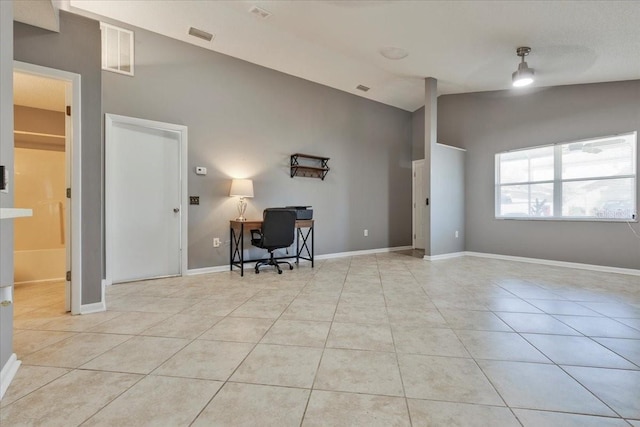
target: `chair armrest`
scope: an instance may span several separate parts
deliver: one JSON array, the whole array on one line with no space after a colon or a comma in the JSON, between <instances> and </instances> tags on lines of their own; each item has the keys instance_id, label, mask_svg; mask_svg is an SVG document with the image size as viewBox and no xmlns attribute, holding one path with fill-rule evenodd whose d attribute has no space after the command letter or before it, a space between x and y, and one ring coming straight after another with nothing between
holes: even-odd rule
<instances>
[{"instance_id":1,"label":"chair armrest","mask_svg":"<svg viewBox=\"0 0 640 427\"><path fill-rule=\"evenodd\" d=\"M262 239L262 231L258 229L252 229L251 231L250 229L251 235L251 239L254 240L258 240L258 241Z\"/></svg>"}]
</instances>

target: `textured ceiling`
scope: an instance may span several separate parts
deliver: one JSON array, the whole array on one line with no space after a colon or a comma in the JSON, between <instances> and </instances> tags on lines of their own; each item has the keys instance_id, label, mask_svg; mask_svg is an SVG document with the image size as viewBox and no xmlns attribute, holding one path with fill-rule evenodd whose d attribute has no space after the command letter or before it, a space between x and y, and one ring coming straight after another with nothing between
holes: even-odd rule
<instances>
[{"instance_id":1,"label":"textured ceiling","mask_svg":"<svg viewBox=\"0 0 640 427\"><path fill-rule=\"evenodd\" d=\"M146 1L62 0L63 7L73 12L95 17L105 16L289 74L413 112L424 104L424 77L438 78L438 94L449 94L507 89L511 87L510 77L520 60L514 53L518 46L531 46L533 50L527 61L536 72L536 87L640 79L640 1L420 1L416 0L348 1L230 1L182 0ZM408 50L409 56L400 60L389 60L378 54L382 47L398 47ZM213 41L206 42L186 34L190 26L215 34ZM248 11L254 4L273 14L262 20ZM371 87L366 93L354 89L360 84Z\"/></svg>"},{"instance_id":2,"label":"textured ceiling","mask_svg":"<svg viewBox=\"0 0 640 427\"><path fill-rule=\"evenodd\" d=\"M65 112L65 83L62 81L23 73L13 72L14 86L14 104L24 106L48 110Z\"/></svg>"}]
</instances>

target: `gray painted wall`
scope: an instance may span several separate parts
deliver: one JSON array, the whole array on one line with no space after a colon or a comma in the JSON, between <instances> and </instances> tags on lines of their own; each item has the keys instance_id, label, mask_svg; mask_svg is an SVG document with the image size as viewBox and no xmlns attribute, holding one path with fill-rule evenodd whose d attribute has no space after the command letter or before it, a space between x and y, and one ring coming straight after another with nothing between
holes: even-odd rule
<instances>
[{"instance_id":1,"label":"gray painted wall","mask_svg":"<svg viewBox=\"0 0 640 427\"><path fill-rule=\"evenodd\" d=\"M247 218L260 218L263 209L270 206L312 205L316 221L316 254L322 254L411 245L411 114L407 112L139 29L135 28L135 78L103 71L103 112L186 125L189 131L188 170L189 195L200 196L200 205L189 208L188 255L190 269L224 265L229 263L228 246L212 247L213 236L229 241L229 219L237 217L236 200L228 197L231 177L253 178L255 197L248 200ZM325 180L289 177L289 155L297 152L330 157L330 171ZM208 176L198 176L193 172L196 166L207 166ZM369 237L364 237L363 229L369 229Z\"/></svg>"},{"instance_id":2,"label":"gray painted wall","mask_svg":"<svg viewBox=\"0 0 640 427\"><path fill-rule=\"evenodd\" d=\"M101 290L103 250L102 236L103 188L102 178L103 162L101 103L101 44L99 22L60 11L60 32L56 33L16 22L14 30L14 54L16 60L80 74L81 79L82 127L82 243L83 247L82 256L82 305L101 301Z\"/></svg>"},{"instance_id":3,"label":"gray painted wall","mask_svg":"<svg viewBox=\"0 0 640 427\"><path fill-rule=\"evenodd\" d=\"M9 1L0 1L0 165L9 166L9 175L12 176L13 166L13 58L13 3ZM13 264L13 220L0 220L0 286L13 286L14 269ZM12 344L13 332L13 305L5 307L0 306L0 369L3 368L13 352ZM0 207L5 208L13 207L13 183L10 179L9 188L9 193L0 193Z\"/></svg>"},{"instance_id":4,"label":"gray painted wall","mask_svg":"<svg viewBox=\"0 0 640 427\"><path fill-rule=\"evenodd\" d=\"M640 243L625 223L495 220L494 215L494 154L504 150L576 140L631 131L640 129L640 80L631 81L534 89L521 92L505 91L443 96L439 97L439 140L467 149L466 184L466 250L471 251L640 269Z\"/></svg>"},{"instance_id":5,"label":"gray painted wall","mask_svg":"<svg viewBox=\"0 0 640 427\"><path fill-rule=\"evenodd\" d=\"M464 240L465 222L465 184L464 180L465 152L459 149L449 147L436 143L431 152L432 161L431 172L432 185L431 190L431 256L461 252L465 250ZM458 238L454 237L458 230Z\"/></svg>"}]
</instances>

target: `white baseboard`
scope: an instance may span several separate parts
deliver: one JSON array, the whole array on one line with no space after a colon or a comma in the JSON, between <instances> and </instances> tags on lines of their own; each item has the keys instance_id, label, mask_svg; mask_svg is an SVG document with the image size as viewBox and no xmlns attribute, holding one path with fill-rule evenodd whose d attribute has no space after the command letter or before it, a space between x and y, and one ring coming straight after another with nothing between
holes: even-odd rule
<instances>
[{"instance_id":1,"label":"white baseboard","mask_svg":"<svg viewBox=\"0 0 640 427\"><path fill-rule=\"evenodd\" d=\"M56 282L65 281L65 277L61 277L57 278L54 278L38 280L15 282L14 285L33 284L39 284Z\"/></svg>"},{"instance_id":2,"label":"white baseboard","mask_svg":"<svg viewBox=\"0 0 640 427\"><path fill-rule=\"evenodd\" d=\"M318 255L314 257L314 260L318 260L347 257L365 255L375 254L382 253L386 253L405 250L411 250L413 246L402 246L400 247L381 248L366 250L362 250L346 252Z\"/></svg>"},{"instance_id":3,"label":"white baseboard","mask_svg":"<svg viewBox=\"0 0 640 427\"><path fill-rule=\"evenodd\" d=\"M636 269L632 269L606 266L569 262L543 259L522 257L485 253L466 251L465 255L470 256L495 259L530 263L554 266L602 272L622 274L640 276L640 270Z\"/></svg>"},{"instance_id":4,"label":"white baseboard","mask_svg":"<svg viewBox=\"0 0 640 427\"><path fill-rule=\"evenodd\" d=\"M0 401L2 399L9 386L11 382L15 376L21 364L21 361L17 359L16 353L13 353L5 364L0 371Z\"/></svg>"},{"instance_id":5,"label":"white baseboard","mask_svg":"<svg viewBox=\"0 0 640 427\"><path fill-rule=\"evenodd\" d=\"M226 272L230 271L230 269L229 265L222 265L224 266L219 266L209 267L194 269L189 269L186 274L187 276L205 274L222 272Z\"/></svg>"},{"instance_id":6,"label":"white baseboard","mask_svg":"<svg viewBox=\"0 0 640 427\"><path fill-rule=\"evenodd\" d=\"M105 289L107 285L106 280L101 280L101 301L96 303L87 304L81 305L80 310L80 314L88 314L106 311L106 296Z\"/></svg>"},{"instance_id":7,"label":"white baseboard","mask_svg":"<svg viewBox=\"0 0 640 427\"><path fill-rule=\"evenodd\" d=\"M462 257L466 255L467 254L463 251L464 252L458 252L443 254L430 256L425 254L422 258L429 261L433 261L449 259L455 258Z\"/></svg>"}]
</instances>

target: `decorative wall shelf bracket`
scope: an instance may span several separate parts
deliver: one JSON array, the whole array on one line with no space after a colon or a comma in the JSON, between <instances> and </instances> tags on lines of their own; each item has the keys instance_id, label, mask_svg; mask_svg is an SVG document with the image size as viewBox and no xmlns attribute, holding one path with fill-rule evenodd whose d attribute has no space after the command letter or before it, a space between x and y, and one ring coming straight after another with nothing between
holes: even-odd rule
<instances>
[{"instance_id":1,"label":"decorative wall shelf bracket","mask_svg":"<svg viewBox=\"0 0 640 427\"><path fill-rule=\"evenodd\" d=\"M291 177L297 176L319 178L323 180L330 169L328 166L328 160L330 158L297 153L291 155ZM305 164L301 163L301 159L305 161Z\"/></svg>"}]
</instances>

